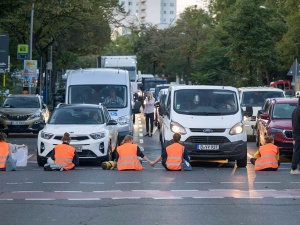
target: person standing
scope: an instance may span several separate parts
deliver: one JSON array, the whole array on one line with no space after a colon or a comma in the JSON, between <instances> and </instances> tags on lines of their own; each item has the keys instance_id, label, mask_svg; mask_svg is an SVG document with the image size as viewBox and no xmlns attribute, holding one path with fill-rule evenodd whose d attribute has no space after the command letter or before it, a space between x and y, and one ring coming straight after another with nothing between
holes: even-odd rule
<instances>
[{"instance_id":1,"label":"person standing","mask_svg":"<svg viewBox=\"0 0 300 225\"><path fill-rule=\"evenodd\" d=\"M153 133L154 115L154 110L155 100L152 94L153 93L149 91L148 93L147 91L147 95L144 101L144 112L146 119L145 117L146 125L146 132L145 136L147 136L152 137ZM150 134L149 131L149 126L150 128Z\"/></svg>"},{"instance_id":2,"label":"person standing","mask_svg":"<svg viewBox=\"0 0 300 225\"><path fill-rule=\"evenodd\" d=\"M62 144L60 144L56 145L54 149L50 158L48 158L48 165L50 164L51 169L52 168L56 168L57 165L60 171L65 171L74 169L75 167L79 165L79 158L76 151L74 147L70 146L71 139L69 133L65 132L62 138Z\"/></svg>"},{"instance_id":3,"label":"person standing","mask_svg":"<svg viewBox=\"0 0 300 225\"><path fill-rule=\"evenodd\" d=\"M154 167L156 163L162 160L162 165L166 168L164 169L169 170L180 171L182 168L182 159L184 159L188 162L190 162L187 152L187 151L184 146L179 143L181 136L179 133L174 133L173 138L174 143L168 146L163 152L161 156L158 156L156 160L150 163L151 166Z\"/></svg>"},{"instance_id":4,"label":"person standing","mask_svg":"<svg viewBox=\"0 0 300 225\"><path fill-rule=\"evenodd\" d=\"M139 157L146 160L150 165L151 161L142 153L140 149L137 145L132 143L134 138L130 135L126 135L123 140L120 146L117 147L116 156L115 162L111 169L114 169L116 166L120 171L125 170L142 170L142 165L139 159Z\"/></svg>"},{"instance_id":5,"label":"person standing","mask_svg":"<svg viewBox=\"0 0 300 225\"><path fill-rule=\"evenodd\" d=\"M292 118L293 140L294 145L293 152L291 169L290 173L293 174L300 174L300 170L297 167L299 163L300 159L300 98L298 98L298 105L294 110L292 114Z\"/></svg>"},{"instance_id":6,"label":"person standing","mask_svg":"<svg viewBox=\"0 0 300 225\"><path fill-rule=\"evenodd\" d=\"M274 144L274 138L270 136L266 136L265 139L265 145L261 146L260 147L254 155L254 157L250 159L250 162L254 165L254 169L257 171L276 171L278 168L280 164L279 157L279 151L278 147Z\"/></svg>"},{"instance_id":7,"label":"person standing","mask_svg":"<svg viewBox=\"0 0 300 225\"><path fill-rule=\"evenodd\" d=\"M0 171L4 171L8 169L6 166L7 160L15 161L11 158L11 153L14 153L18 151L18 149L25 147L27 146L23 144L21 145L20 145L8 143L6 141L7 136L5 133L1 132L0 133ZM13 167L9 170L16 170L15 166L11 166ZM15 164L16 162L12 163Z\"/></svg>"}]
</instances>

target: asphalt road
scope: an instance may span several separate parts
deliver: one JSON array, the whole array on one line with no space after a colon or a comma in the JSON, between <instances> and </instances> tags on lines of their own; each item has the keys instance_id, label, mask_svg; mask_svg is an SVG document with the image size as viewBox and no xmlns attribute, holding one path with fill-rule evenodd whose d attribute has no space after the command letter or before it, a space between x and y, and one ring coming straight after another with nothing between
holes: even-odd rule
<instances>
[{"instance_id":1,"label":"asphalt road","mask_svg":"<svg viewBox=\"0 0 300 225\"><path fill-rule=\"evenodd\" d=\"M283 162L278 171L265 171L255 172L253 167L249 162L246 168L237 168L234 163L225 161L209 162L193 162L193 171L174 172L165 170L160 163L153 168L143 161L143 171L103 171L98 164L82 164L73 171L61 172L47 172L37 165L35 149L37 142L36 135L28 135L21 134L9 136L8 140L13 143L29 145L29 157L27 167L19 167L17 172L0 172L0 200L1 224L31 225L50 224L74 225L89 224L151 225L212 224L254 224L277 224L298 223L300 214L300 176L289 174L291 157L280 157ZM161 151L157 130L152 137L143 137L145 130L143 123L144 119L141 114L137 119L135 127L134 140L143 149L145 154L153 161ZM248 155L250 158L257 149L254 142L248 142Z\"/></svg>"}]
</instances>

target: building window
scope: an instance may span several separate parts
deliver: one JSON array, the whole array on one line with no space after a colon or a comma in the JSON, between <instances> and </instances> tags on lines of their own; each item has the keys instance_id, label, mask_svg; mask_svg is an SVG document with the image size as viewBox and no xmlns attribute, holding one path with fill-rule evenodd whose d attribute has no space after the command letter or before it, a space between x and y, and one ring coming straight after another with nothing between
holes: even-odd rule
<instances>
[{"instance_id":1,"label":"building window","mask_svg":"<svg viewBox=\"0 0 300 225\"><path fill-rule=\"evenodd\" d=\"M128 2L128 5L132 5L132 2Z\"/></svg>"},{"instance_id":2,"label":"building window","mask_svg":"<svg viewBox=\"0 0 300 225\"><path fill-rule=\"evenodd\" d=\"M173 15L174 13L174 11L170 11L170 14Z\"/></svg>"},{"instance_id":3,"label":"building window","mask_svg":"<svg viewBox=\"0 0 300 225\"><path fill-rule=\"evenodd\" d=\"M163 14L166 14L166 11L163 11Z\"/></svg>"},{"instance_id":4,"label":"building window","mask_svg":"<svg viewBox=\"0 0 300 225\"><path fill-rule=\"evenodd\" d=\"M166 7L167 5L167 3L165 3L162 5Z\"/></svg>"},{"instance_id":5,"label":"building window","mask_svg":"<svg viewBox=\"0 0 300 225\"><path fill-rule=\"evenodd\" d=\"M174 3L170 3L170 7L174 7Z\"/></svg>"},{"instance_id":6,"label":"building window","mask_svg":"<svg viewBox=\"0 0 300 225\"><path fill-rule=\"evenodd\" d=\"M163 22L166 23L166 18L163 18Z\"/></svg>"}]
</instances>

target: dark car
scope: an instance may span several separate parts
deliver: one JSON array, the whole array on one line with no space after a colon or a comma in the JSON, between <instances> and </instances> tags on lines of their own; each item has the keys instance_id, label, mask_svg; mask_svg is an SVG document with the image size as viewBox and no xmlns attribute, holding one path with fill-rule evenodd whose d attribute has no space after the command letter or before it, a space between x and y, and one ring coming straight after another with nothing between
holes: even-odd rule
<instances>
[{"instance_id":1,"label":"dark car","mask_svg":"<svg viewBox=\"0 0 300 225\"><path fill-rule=\"evenodd\" d=\"M298 102L298 98L276 98L272 99L266 99L262 109L258 111L257 119L256 124L256 143L258 147L265 144L264 139L266 135L274 137L274 144L279 147L280 154L292 155L293 151L292 121L292 114L293 110L297 107Z\"/></svg>"}]
</instances>

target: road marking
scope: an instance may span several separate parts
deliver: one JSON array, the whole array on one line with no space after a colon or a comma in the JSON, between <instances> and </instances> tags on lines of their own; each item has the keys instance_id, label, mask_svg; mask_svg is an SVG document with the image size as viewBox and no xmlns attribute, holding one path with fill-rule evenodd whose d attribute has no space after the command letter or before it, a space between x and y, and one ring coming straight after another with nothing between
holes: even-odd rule
<instances>
[{"instance_id":1,"label":"road marking","mask_svg":"<svg viewBox=\"0 0 300 225\"><path fill-rule=\"evenodd\" d=\"M208 197L204 196L202 197L192 197L195 199L220 199L225 197L219 196L212 196L210 197L206 196Z\"/></svg>"},{"instance_id":2,"label":"road marking","mask_svg":"<svg viewBox=\"0 0 300 225\"><path fill-rule=\"evenodd\" d=\"M71 182L42 182L45 184L68 184Z\"/></svg>"},{"instance_id":3,"label":"road marking","mask_svg":"<svg viewBox=\"0 0 300 225\"><path fill-rule=\"evenodd\" d=\"M228 191L233 192L231 191L235 192L239 192L241 190L235 189L208 189L208 191L216 192L220 191L225 192L223 191Z\"/></svg>"},{"instance_id":4,"label":"road marking","mask_svg":"<svg viewBox=\"0 0 300 225\"><path fill-rule=\"evenodd\" d=\"M56 193L82 193L82 191L53 191Z\"/></svg>"},{"instance_id":5,"label":"road marking","mask_svg":"<svg viewBox=\"0 0 300 225\"><path fill-rule=\"evenodd\" d=\"M115 184L138 184L142 182L134 181L136 182L115 182Z\"/></svg>"},{"instance_id":6,"label":"road marking","mask_svg":"<svg viewBox=\"0 0 300 225\"><path fill-rule=\"evenodd\" d=\"M104 182L78 182L81 184L104 184Z\"/></svg>"},{"instance_id":7,"label":"road marking","mask_svg":"<svg viewBox=\"0 0 300 225\"><path fill-rule=\"evenodd\" d=\"M177 182L149 182L152 184L166 184L175 183Z\"/></svg>"},{"instance_id":8,"label":"road marking","mask_svg":"<svg viewBox=\"0 0 300 225\"><path fill-rule=\"evenodd\" d=\"M140 132L144 131L142 130L144 129L139 129Z\"/></svg>"},{"instance_id":9,"label":"road marking","mask_svg":"<svg viewBox=\"0 0 300 225\"><path fill-rule=\"evenodd\" d=\"M234 197L232 198L241 199L261 199L265 197L248 196L242 196L240 197Z\"/></svg>"},{"instance_id":10,"label":"road marking","mask_svg":"<svg viewBox=\"0 0 300 225\"><path fill-rule=\"evenodd\" d=\"M141 199L141 197L116 197L111 199L116 200L129 199Z\"/></svg>"},{"instance_id":11,"label":"road marking","mask_svg":"<svg viewBox=\"0 0 300 225\"><path fill-rule=\"evenodd\" d=\"M17 183L7 183L7 185L15 185L19 183Z\"/></svg>"},{"instance_id":12,"label":"road marking","mask_svg":"<svg viewBox=\"0 0 300 225\"><path fill-rule=\"evenodd\" d=\"M14 191L11 193L42 193L45 191Z\"/></svg>"},{"instance_id":13,"label":"road marking","mask_svg":"<svg viewBox=\"0 0 300 225\"><path fill-rule=\"evenodd\" d=\"M142 145L143 142L144 144L143 139L139 139L139 141Z\"/></svg>"},{"instance_id":14,"label":"road marking","mask_svg":"<svg viewBox=\"0 0 300 225\"><path fill-rule=\"evenodd\" d=\"M184 199L181 197L155 197L152 199L159 200L169 200L176 199L174 200L179 199Z\"/></svg>"},{"instance_id":15,"label":"road marking","mask_svg":"<svg viewBox=\"0 0 300 225\"><path fill-rule=\"evenodd\" d=\"M29 154L27 157L27 159L30 159L33 155L34 154Z\"/></svg>"},{"instance_id":16,"label":"road marking","mask_svg":"<svg viewBox=\"0 0 300 225\"><path fill-rule=\"evenodd\" d=\"M139 133L139 137L143 137L143 134L141 133Z\"/></svg>"},{"instance_id":17,"label":"road marking","mask_svg":"<svg viewBox=\"0 0 300 225\"><path fill-rule=\"evenodd\" d=\"M247 182L220 182L220 184L232 184L230 183L235 184L243 184Z\"/></svg>"},{"instance_id":18,"label":"road marking","mask_svg":"<svg viewBox=\"0 0 300 225\"><path fill-rule=\"evenodd\" d=\"M300 182L289 182L292 183L299 184Z\"/></svg>"},{"instance_id":19,"label":"road marking","mask_svg":"<svg viewBox=\"0 0 300 225\"><path fill-rule=\"evenodd\" d=\"M184 183L191 184L210 184L212 182L186 182Z\"/></svg>"},{"instance_id":20,"label":"road marking","mask_svg":"<svg viewBox=\"0 0 300 225\"><path fill-rule=\"evenodd\" d=\"M255 182L253 183L264 184L271 184L282 183L280 182Z\"/></svg>"},{"instance_id":21,"label":"road marking","mask_svg":"<svg viewBox=\"0 0 300 225\"><path fill-rule=\"evenodd\" d=\"M12 201L14 199L0 199L0 201Z\"/></svg>"},{"instance_id":22,"label":"road marking","mask_svg":"<svg viewBox=\"0 0 300 225\"><path fill-rule=\"evenodd\" d=\"M25 198L26 201L48 201L55 200L57 199L47 198Z\"/></svg>"},{"instance_id":23,"label":"road marking","mask_svg":"<svg viewBox=\"0 0 300 225\"><path fill-rule=\"evenodd\" d=\"M200 190L169 190L172 192L193 192L198 191Z\"/></svg>"},{"instance_id":24,"label":"road marking","mask_svg":"<svg viewBox=\"0 0 300 225\"><path fill-rule=\"evenodd\" d=\"M140 150L143 151L144 151L144 147L140 147Z\"/></svg>"},{"instance_id":25,"label":"road marking","mask_svg":"<svg viewBox=\"0 0 300 225\"><path fill-rule=\"evenodd\" d=\"M160 192L160 190L132 190L130 191L137 192Z\"/></svg>"},{"instance_id":26,"label":"road marking","mask_svg":"<svg viewBox=\"0 0 300 225\"><path fill-rule=\"evenodd\" d=\"M95 193L105 193L118 192L123 192L120 190L108 190L106 191L92 191Z\"/></svg>"},{"instance_id":27,"label":"road marking","mask_svg":"<svg viewBox=\"0 0 300 225\"><path fill-rule=\"evenodd\" d=\"M102 199L98 198L73 198L71 199L67 199L70 201L94 201L97 200L95 201L100 200Z\"/></svg>"}]
</instances>

